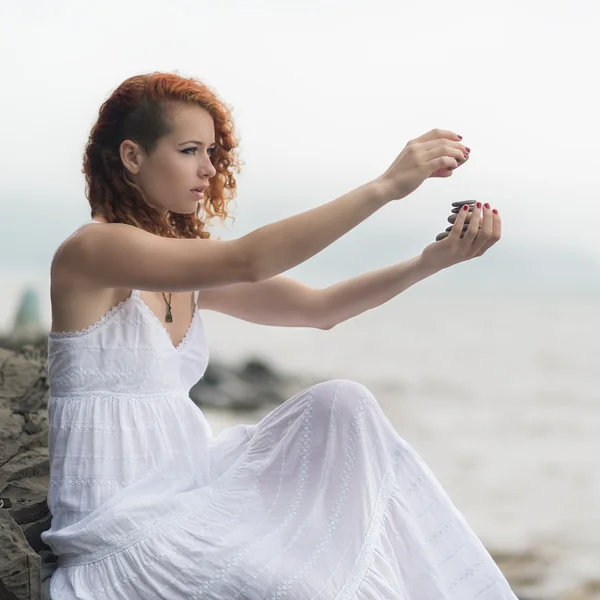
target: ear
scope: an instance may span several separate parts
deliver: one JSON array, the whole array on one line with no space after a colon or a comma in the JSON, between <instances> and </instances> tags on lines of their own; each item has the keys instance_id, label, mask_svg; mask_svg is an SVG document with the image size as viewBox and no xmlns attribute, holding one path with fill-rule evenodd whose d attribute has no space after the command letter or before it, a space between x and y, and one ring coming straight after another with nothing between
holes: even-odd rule
<instances>
[{"instance_id":1,"label":"ear","mask_svg":"<svg viewBox=\"0 0 600 600\"><path fill-rule=\"evenodd\" d=\"M132 174L138 174L140 170L143 158L143 152L138 144L130 140L124 140L120 146L120 156L124 166Z\"/></svg>"}]
</instances>

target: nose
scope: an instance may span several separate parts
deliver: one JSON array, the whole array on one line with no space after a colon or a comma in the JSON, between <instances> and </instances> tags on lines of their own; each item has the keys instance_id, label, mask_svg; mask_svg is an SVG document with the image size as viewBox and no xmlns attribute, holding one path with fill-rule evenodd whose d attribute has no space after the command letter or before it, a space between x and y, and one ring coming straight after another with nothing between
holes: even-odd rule
<instances>
[{"instance_id":1,"label":"nose","mask_svg":"<svg viewBox=\"0 0 600 600\"><path fill-rule=\"evenodd\" d=\"M198 174L202 179L205 177L211 178L215 176L217 172L209 156L206 153L199 165Z\"/></svg>"}]
</instances>

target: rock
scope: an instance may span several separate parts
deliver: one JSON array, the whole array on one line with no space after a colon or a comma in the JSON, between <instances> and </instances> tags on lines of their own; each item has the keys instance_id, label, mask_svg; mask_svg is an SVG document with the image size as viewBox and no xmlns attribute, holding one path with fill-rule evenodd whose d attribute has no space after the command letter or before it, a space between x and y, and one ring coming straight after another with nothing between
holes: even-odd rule
<instances>
[{"instance_id":1,"label":"rock","mask_svg":"<svg viewBox=\"0 0 600 600\"><path fill-rule=\"evenodd\" d=\"M46 356L47 356L47 330L32 339L24 339L10 335L0 335L0 348L23 353L24 356L31 358Z\"/></svg>"},{"instance_id":2,"label":"rock","mask_svg":"<svg viewBox=\"0 0 600 600\"><path fill-rule=\"evenodd\" d=\"M50 550L41 550L39 553L42 562L41 567L41 596L40 600L51 600L50 595L50 583L51 577L57 566L57 558Z\"/></svg>"},{"instance_id":3,"label":"rock","mask_svg":"<svg viewBox=\"0 0 600 600\"><path fill-rule=\"evenodd\" d=\"M203 380L199 381L190 391L190 397L199 407L208 406L234 410L255 410L267 404L280 403L286 399L286 394L282 385L269 382L248 383L237 374L232 372L225 378L215 385L208 384Z\"/></svg>"},{"instance_id":4,"label":"rock","mask_svg":"<svg viewBox=\"0 0 600 600\"><path fill-rule=\"evenodd\" d=\"M223 382L229 374L225 366L214 361L210 361L208 365L203 377L203 381L208 385L212 386L216 386Z\"/></svg>"},{"instance_id":5,"label":"rock","mask_svg":"<svg viewBox=\"0 0 600 600\"><path fill-rule=\"evenodd\" d=\"M459 213L462 207L456 207L458 208L453 208L451 211L452 214L456 214ZM469 211L467 212L473 212L474 208L474 203L473 205L469 205Z\"/></svg>"},{"instance_id":6,"label":"rock","mask_svg":"<svg viewBox=\"0 0 600 600\"><path fill-rule=\"evenodd\" d=\"M5 487L7 483L31 477L49 476L49 464L47 447L36 447L17 454L4 463L2 465L0 473L0 488Z\"/></svg>"},{"instance_id":7,"label":"rock","mask_svg":"<svg viewBox=\"0 0 600 600\"><path fill-rule=\"evenodd\" d=\"M206 406L243 411L252 411L268 405L280 404L296 392L298 379L285 376L277 371L263 359L251 358L237 368L228 366L218 362L213 362L206 371L205 375L190 391L190 397L199 407Z\"/></svg>"},{"instance_id":8,"label":"rock","mask_svg":"<svg viewBox=\"0 0 600 600\"><path fill-rule=\"evenodd\" d=\"M41 533L48 530L51 525L51 516L46 507L45 514L34 522L28 522L22 526L23 531L28 542L33 550L39 553L44 553L50 556L54 563L56 562L56 558L46 544L41 541ZM42 508L42 504L40 501L39 504L40 509Z\"/></svg>"},{"instance_id":9,"label":"rock","mask_svg":"<svg viewBox=\"0 0 600 600\"><path fill-rule=\"evenodd\" d=\"M476 204L477 200L463 200L465 201L460 201L452 202L451 206L455 208L459 208L466 204L468 205L472 205Z\"/></svg>"},{"instance_id":10,"label":"rock","mask_svg":"<svg viewBox=\"0 0 600 600\"><path fill-rule=\"evenodd\" d=\"M49 548L41 542L40 534L50 526L50 515L47 505L47 497L49 481L47 400L47 353L44 349L45 342L41 347L21 345L18 352L0 348L0 461L0 498L10 500L9 508L0 509L0 598L39 599L41 591L41 557L37 552L43 549L49 552Z\"/></svg>"},{"instance_id":11,"label":"rock","mask_svg":"<svg viewBox=\"0 0 600 600\"><path fill-rule=\"evenodd\" d=\"M0 375L2 383L0 387L0 407L6 407L20 413L29 412L47 408L48 387L47 382L47 360L42 356L34 356L35 352L27 348L17 352L0 348Z\"/></svg>"},{"instance_id":12,"label":"rock","mask_svg":"<svg viewBox=\"0 0 600 600\"><path fill-rule=\"evenodd\" d=\"M271 385L281 383L282 378L270 365L263 361L256 359L251 359L244 364L238 372L239 377L246 382L256 384Z\"/></svg>"},{"instance_id":13,"label":"rock","mask_svg":"<svg viewBox=\"0 0 600 600\"><path fill-rule=\"evenodd\" d=\"M0 598L8 600L13 598L17 600L39 600L41 583L41 558L31 547L22 530L12 517L8 510L0 510Z\"/></svg>"}]
</instances>

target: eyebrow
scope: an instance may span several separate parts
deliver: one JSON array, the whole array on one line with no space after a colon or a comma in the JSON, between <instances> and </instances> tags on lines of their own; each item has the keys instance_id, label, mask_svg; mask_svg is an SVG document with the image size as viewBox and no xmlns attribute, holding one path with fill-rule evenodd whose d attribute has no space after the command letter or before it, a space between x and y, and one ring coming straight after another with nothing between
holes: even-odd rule
<instances>
[{"instance_id":1,"label":"eyebrow","mask_svg":"<svg viewBox=\"0 0 600 600\"><path fill-rule=\"evenodd\" d=\"M180 146L189 143L195 143L202 146L202 145L206 145L202 142L195 140L188 140L190 141L183 142L179 144ZM212 146L216 145L216 141L209 145Z\"/></svg>"}]
</instances>

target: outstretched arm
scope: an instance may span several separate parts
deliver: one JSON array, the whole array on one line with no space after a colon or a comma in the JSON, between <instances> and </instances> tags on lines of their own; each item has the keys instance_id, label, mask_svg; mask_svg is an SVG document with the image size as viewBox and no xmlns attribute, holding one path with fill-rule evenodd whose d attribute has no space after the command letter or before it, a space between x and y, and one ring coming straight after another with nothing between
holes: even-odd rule
<instances>
[{"instance_id":1,"label":"outstretched arm","mask_svg":"<svg viewBox=\"0 0 600 600\"><path fill-rule=\"evenodd\" d=\"M398 264L359 275L323 289L312 288L284 275L277 276L261 282L235 284L200 291L198 301L199 308L214 310L248 321L265 325L327 329L386 302L417 282L436 271L425 269L416 258Z\"/></svg>"},{"instance_id":2,"label":"outstretched arm","mask_svg":"<svg viewBox=\"0 0 600 600\"><path fill-rule=\"evenodd\" d=\"M322 289L312 288L282 274L261 282L233 284L199 291L198 308L217 311L252 322L266 325L330 329L336 325L388 301L416 283L445 268L481 255L500 238L500 215L487 206L478 205L474 210L472 217L464 210L458 215L451 233L445 240L430 244L419 256L403 262L368 272ZM465 223L469 223L467 231L461 236Z\"/></svg>"}]
</instances>

